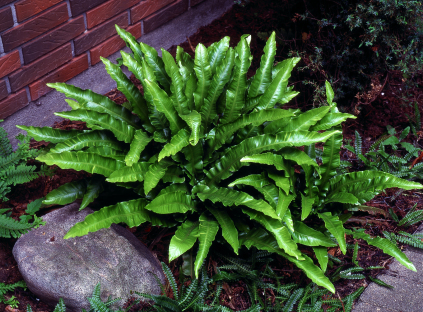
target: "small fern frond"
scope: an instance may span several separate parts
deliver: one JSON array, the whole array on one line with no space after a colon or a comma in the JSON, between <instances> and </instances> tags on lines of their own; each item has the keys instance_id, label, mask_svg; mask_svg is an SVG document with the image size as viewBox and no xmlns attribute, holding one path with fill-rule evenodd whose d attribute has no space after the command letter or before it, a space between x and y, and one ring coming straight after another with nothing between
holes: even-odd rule
<instances>
[{"instance_id":1,"label":"small fern frond","mask_svg":"<svg viewBox=\"0 0 423 312\"><path fill-rule=\"evenodd\" d=\"M361 137L357 131L355 131L355 136L354 147L355 153L357 156L362 155L362 141Z\"/></svg>"},{"instance_id":2,"label":"small fern frond","mask_svg":"<svg viewBox=\"0 0 423 312\"><path fill-rule=\"evenodd\" d=\"M293 292L288 300L285 305L283 312L289 312L293 311L294 306L296 303L302 296L304 292L304 289L302 288L298 288L300 289L297 289Z\"/></svg>"},{"instance_id":3,"label":"small fern frond","mask_svg":"<svg viewBox=\"0 0 423 312\"><path fill-rule=\"evenodd\" d=\"M7 136L7 132L1 127L0 128L0 159L4 158L13 153L12 147L9 140Z\"/></svg>"},{"instance_id":4,"label":"small fern frond","mask_svg":"<svg viewBox=\"0 0 423 312\"><path fill-rule=\"evenodd\" d=\"M20 287L24 288L26 291L27 287L26 283L22 280L15 283L11 284L0 283L0 296L6 294L6 293L14 290L15 288Z\"/></svg>"},{"instance_id":5,"label":"small fern frond","mask_svg":"<svg viewBox=\"0 0 423 312\"><path fill-rule=\"evenodd\" d=\"M403 226L407 227L423 220L423 210L419 210L417 211L409 212L398 224L398 226Z\"/></svg>"},{"instance_id":6,"label":"small fern frond","mask_svg":"<svg viewBox=\"0 0 423 312\"><path fill-rule=\"evenodd\" d=\"M168 266L163 262L161 262L162 268L167 278L172 289L175 300L178 300L179 298L177 285L174 277Z\"/></svg>"},{"instance_id":7,"label":"small fern frond","mask_svg":"<svg viewBox=\"0 0 423 312\"><path fill-rule=\"evenodd\" d=\"M62 298L60 298L58 303L55 308L53 312L66 312L66 307Z\"/></svg>"},{"instance_id":8,"label":"small fern frond","mask_svg":"<svg viewBox=\"0 0 423 312\"><path fill-rule=\"evenodd\" d=\"M356 266L359 266L357 259L358 252L359 246L358 247L358 243L357 241L354 245L354 247L352 261Z\"/></svg>"},{"instance_id":9,"label":"small fern frond","mask_svg":"<svg viewBox=\"0 0 423 312\"><path fill-rule=\"evenodd\" d=\"M29 229L36 228L41 225L45 225L44 221L36 216L34 216L34 223L28 223L22 220L21 221L17 221L3 214L0 214L0 237L12 238L19 238L23 234L27 233Z\"/></svg>"},{"instance_id":10,"label":"small fern frond","mask_svg":"<svg viewBox=\"0 0 423 312\"><path fill-rule=\"evenodd\" d=\"M372 278L374 277L369 276L369 279L373 282L381 286L392 289L395 287L393 286L388 284L377 278Z\"/></svg>"}]
</instances>

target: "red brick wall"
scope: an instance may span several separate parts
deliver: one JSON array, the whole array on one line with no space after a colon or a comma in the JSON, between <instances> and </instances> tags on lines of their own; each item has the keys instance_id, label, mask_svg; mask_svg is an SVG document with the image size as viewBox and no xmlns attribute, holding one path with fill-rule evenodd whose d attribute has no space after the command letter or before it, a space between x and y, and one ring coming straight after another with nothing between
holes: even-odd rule
<instances>
[{"instance_id":1,"label":"red brick wall","mask_svg":"<svg viewBox=\"0 0 423 312\"><path fill-rule=\"evenodd\" d=\"M64 82L87 70L90 66L100 62L100 56L106 57L123 48L125 44L117 35L114 25L116 24L130 32L138 39L144 34L152 31L188 10L190 6L196 5L204 0L17 0L0 0L0 119L3 119L52 90L45 85L49 82Z\"/></svg>"}]
</instances>

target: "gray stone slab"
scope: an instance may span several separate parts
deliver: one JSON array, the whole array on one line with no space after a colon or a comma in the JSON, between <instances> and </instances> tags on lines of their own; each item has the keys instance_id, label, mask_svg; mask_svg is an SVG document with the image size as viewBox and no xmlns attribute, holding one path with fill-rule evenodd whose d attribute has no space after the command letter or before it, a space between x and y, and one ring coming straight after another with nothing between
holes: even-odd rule
<instances>
[{"instance_id":1,"label":"gray stone slab","mask_svg":"<svg viewBox=\"0 0 423 312\"><path fill-rule=\"evenodd\" d=\"M198 28L209 24L230 9L234 2L233 0L208 0L201 3L168 23L163 25L150 33L141 36L139 40L152 46L158 50L161 56L160 48L168 49L173 45L179 44L185 41L190 36L196 32ZM54 122L63 120L62 118L54 115L55 112L70 110L70 108L64 100L65 96L60 93L53 91L28 105L11 116L6 118L4 122L0 124L8 133L12 144L15 150L18 142L14 137L20 133L27 133L15 127L17 125L35 126L39 127L52 126ZM66 83L85 89L90 89L97 93L102 94L106 93L116 87L116 83L110 78L105 69L103 63L100 62ZM107 58L113 62L120 57L120 51ZM128 47L123 50L129 52Z\"/></svg>"},{"instance_id":2,"label":"gray stone slab","mask_svg":"<svg viewBox=\"0 0 423 312\"><path fill-rule=\"evenodd\" d=\"M380 307L367 303L359 301L358 303L354 305L354 307L353 311L356 312L399 312L385 307Z\"/></svg>"}]
</instances>

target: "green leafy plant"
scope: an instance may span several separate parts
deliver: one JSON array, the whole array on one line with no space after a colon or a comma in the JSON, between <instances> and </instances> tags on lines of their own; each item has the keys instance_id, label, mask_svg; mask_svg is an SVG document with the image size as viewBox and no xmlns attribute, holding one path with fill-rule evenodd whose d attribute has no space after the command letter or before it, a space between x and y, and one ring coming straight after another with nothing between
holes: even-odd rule
<instances>
[{"instance_id":1,"label":"green leafy plant","mask_svg":"<svg viewBox=\"0 0 423 312\"><path fill-rule=\"evenodd\" d=\"M93 130L68 132L55 129L19 126L37 140L51 141L54 146L36 158L50 165L86 171L94 175L86 181L66 185L56 191L63 195L47 196L44 203L59 201L63 204L83 197L81 210L99 195L104 185L113 184L133 191L133 199L102 208L71 228L64 238L78 237L122 221L132 228L148 221L155 225L177 228L169 246L169 261L195 249L194 275L198 277L201 266L216 238L237 253L241 246L254 247L281 255L302 269L313 282L334 292L334 287L321 269L299 249L298 244L313 247L320 264L324 268L326 248L338 245L346 253L343 204L359 205L371 199L385 188L396 187L407 189L422 188L420 184L403 180L384 172L366 171L337 175L336 170L340 164L339 153L342 141L340 123L353 116L338 111L331 86L326 83L327 106L305 111L278 108L298 94L287 84L292 70L299 58L290 58L274 65L276 49L275 33L269 37L257 73L248 81L246 75L251 62L249 36L243 35L235 48L229 48L229 36L207 48L201 44L197 45L194 60L181 49L177 49L176 60L164 49L160 58L156 50L143 43L138 43L133 36L117 27L117 31L133 52L133 56L122 51L123 64L141 81L143 94L134 86L117 65L103 58L106 69L129 101L123 106L117 106L107 97L63 83L48 84L76 101L68 100L72 111L55 113L61 117L84 121ZM415 269L411 262L393 245L383 251L395 253L409 269ZM324 142L321 166L317 164L315 143Z\"/></svg>"},{"instance_id":2,"label":"green leafy plant","mask_svg":"<svg viewBox=\"0 0 423 312\"><path fill-rule=\"evenodd\" d=\"M398 139L396 136L396 130L388 125L388 130L387 134L380 137L370 147L367 153L363 154L362 143L362 138L356 130L355 135L354 147L348 144L344 147L356 155L359 160L359 165L371 170L380 170L408 180L423 179L423 163L419 163L414 166L409 167L408 164L413 157L417 157L420 149L407 142L401 142L408 134L410 130L410 126L406 128L400 133ZM400 156L399 152L403 152L404 156ZM388 148L390 152L387 151Z\"/></svg>"},{"instance_id":3,"label":"green leafy plant","mask_svg":"<svg viewBox=\"0 0 423 312\"><path fill-rule=\"evenodd\" d=\"M14 296L13 296L7 300L4 296L7 292L13 291L15 288L20 287L24 288L26 291L26 285L24 281L18 281L17 283L11 284L0 283L0 303L3 303L9 305L13 308L17 308L19 303Z\"/></svg>"},{"instance_id":4,"label":"green leafy plant","mask_svg":"<svg viewBox=\"0 0 423 312\"><path fill-rule=\"evenodd\" d=\"M34 159L38 154L38 150L34 149L29 149L29 138L21 134L16 137L20 142L16 151L14 153L6 132L1 126L0 129L0 201L6 201L9 199L5 196L11 191L11 186L28 182L37 178L41 175L49 173L47 169L44 165L38 172L36 166L27 165L27 160Z\"/></svg>"}]
</instances>

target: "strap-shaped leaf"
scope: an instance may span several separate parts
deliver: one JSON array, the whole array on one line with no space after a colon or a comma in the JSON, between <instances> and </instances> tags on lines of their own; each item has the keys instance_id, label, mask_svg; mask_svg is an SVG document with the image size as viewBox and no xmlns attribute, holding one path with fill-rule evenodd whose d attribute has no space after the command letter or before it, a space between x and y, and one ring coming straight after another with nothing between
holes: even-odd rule
<instances>
[{"instance_id":1,"label":"strap-shaped leaf","mask_svg":"<svg viewBox=\"0 0 423 312\"><path fill-rule=\"evenodd\" d=\"M173 164L173 163L165 160L160 162L152 164L147 171L144 176L144 190L145 194L147 194L155 187L156 187L160 180L161 179L162 179L165 174L168 167L169 166Z\"/></svg>"},{"instance_id":2,"label":"strap-shaped leaf","mask_svg":"<svg viewBox=\"0 0 423 312\"><path fill-rule=\"evenodd\" d=\"M234 71L232 80L230 83L226 92L226 97L225 106L223 110L223 116L220 121L222 124L226 124L232 122L237 119L240 115L243 108L245 104L245 95L247 87L247 77L246 75L251 65L252 58L249 46L245 38L241 38L235 50L237 55L235 56Z\"/></svg>"},{"instance_id":3,"label":"strap-shaped leaf","mask_svg":"<svg viewBox=\"0 0 423 312\"><path fill-rule=\"evenodd\" d=\"M238 237L238 230L237 230L233 221L229 215L225 210L212 208L211 207L207 207L207 209L211 212L218 222L220 226L222 229L222 235L225 239L232 247L233 248L235 253L238 255L238 250L240 246L239 244Z\"/></svg>"},{"instance_id":4,"label":"strap-shaped leaf","mask_svg":"<svg viewBox=\"0 0 423 312\"><path fill-rule=\"evenodd\" d=\"M311 246L316 247L320 246L329 247L334 247L337 245L333 241L322 233L311 228L306 225L302 222L296 221L298 222L294 222L294 230L292 234L293 239L298 243L307 246Z\"/></svg>"},{"instance_id":5,"label":"strap-shaped leaf","mask_svg":"<svg viewBox=\"0 0 423 312\"><path fill-rule=\"evenodd\" d=\"M187 212L195 209L195 204L190 195L185 192L181 191L175 191L158 196L144 208L158 214L186 213Z\"/></svg>"},{"instance_id":6,"label":"strap-shaped leaf","mask_svg":"<svg viewBox=\"0 0 423 312\"><path fill-rule=\"evenodd\" d=\"M166 73L163 61L158 55L158 52L153 48L142 42L139 42L141 49L144 54L144 59L153 70L156 77L159 82L167 93L170 89L171 81L170 77Z\"/></svg>"},{"instance_id":7,"label":"strap-shaped leaf","mask_svg":"<svg viewBox=\"0 0 423 312\"><path fill-rule=\"evenodd\" d=\"M166 72L171 79L172 83L170 86L171 96L172 102L175 108L179 115L184 115L189 114L190 110L188 109L186 96L184 92L184 88L185 84L177 66L174 59L169 52L162 48L162 57L165 67Z\"/></svg>"},{"instance_id":8,"label":"strap-shaped leaf","mask_svg":"<svg viewBox=\"0 0 423 312\"><path fill-rule=\"evenodd\" d=\"M329 106L333 106L334 92L329 82L327 81L325 81L326 91L327 103L328 101Z\"/></svg>"},{"instance_id":9,"label":"strap-shaped leaf","mask_svg":"<svg viewBox=\"0 0 423 312\"><path fill-rule=\"evenodd\" d=\"M147 135L143 130L140 129L135 131L134 137L130 145L130 148L125 158L125 162L127 166L131 166L139 160L141 154L144 150L145 148L152 139L152 138Z\"/></svg>"},{"instance_id":10,"label":"strap-shaped leaf","mask_svg":"<svg viewBox=\"0 0 423 312\"><path fill-rule=\"evenodd\" d=\"M121 120L116 119L109 115L108 114L100 113L83 109L79 109L75 110L55 113L55 115L72 120L78 120L87 122L87 123L99 125L103 129L109 130L115 135L117 139L126 143L130 143L132 140L135 133L136 128L135 128Z\"/></svg>"},{"instance_id":11,"label":"strap-shaped leaf","mask_svg":"<svg viewBox=\"0 0 423 312\"><path fill-rule=\"evenodd\" d=\"M199 43L196 48L195 53L195 65L194 69L198 80L196 89L194 95L195 109L200 112L204 104L204 100L208 93L209 88L211 83L212 75L207 49L203 44Z\"/></svg>"},{"instance_id":12,"label":"strap-shaped leaf","mask_svg":"<svg viewBox=\"0 0 423 312\"><path fill-rule=\"evenodd\" d=\"M253 78L250 87L248 91L248 98L254 98L264 93L269 85L272 79L272 69L276 52L276 47L275 32L272 33L267 41L266 45L264 49L264 54L261 58L260 66Z\"/></svg>"},{"instance_id":13,"label":"strap-shaped leaf","mask_svg":"<svg viewBox=\"0 0 423 312\"><path fill-rule=\"evenodd\" d=\"M281 131L292 131L305 130L309 130L310 127L314 125L319 121L327 114L331 107L324 106L318 108L312 109L301 114L294 118L292 118L287 122L283 120L281 121L274 121L268 124L264 129L264 133L275 133Z\"/></svg>"},{"instance_id":14,"label":"strap-shaped leaf","mask_svg":"<svg viewBox=\"0 0 423 312\"><path fill-rule=\"evenodd\" d=\"M301 196L301 219L302 221L306 219L308 217L312 210L312 208L316 198L314 197L304 196L302 193Z\"/></svg>"},{"instance_id":15,"label":"strap-shaped leaf","mask_svg":"<svg viewBox=\"0 0 423 312\"><path fill-rule=\"evenodd\" d=\"M110 147L94 146L96 147L91 147L86 150L85 151L85 152L90 153L94 153L102 156L105 157L113 158L114 159L123 161L125 157L125 152L109 148Z\"/></svg>"},{"instance_id":16,"label":"strap-shaped leaf","mask_svg":"<svg viewBox=\"0 0 423 312\"><path fill-rule=\"evenodd\" d=\"M162 112L166 117L170 124L170 128L172 133L176 133L184 127L183 122L178 115L173 105L171 100L164 90L163 90L155 83L145 79L145 85L150 93L152 97L154 104L158 111Z\"/></svg>"},{"instance_id":17,"label":"strap-shaped leaf","mask_svg":"<svg viewBox=\"0 0 423 312\"><path fill-rule=\"evenodd\" d=\"M176 184L182 183L185 181L185 177L184 173L180 167L175 165L176 166L171 166L167 169L166 173L162 179L164 183L168 183L168 182Z\"/></svg>"},{"instance_id":18,"label":"strap-shaped leaf","mask_svg":"<svg viewBox=\"0 0 423 312\"><path fill-rule=\"evenodd\" d=\"M340 249L345 256L346 253L346 248L345 229L344 229L342 221L339 220L338 216L332 216L331 212L326 212L324 213L319 213L318 216L325 222L325 226L328 230L335 238L338 242Z\"/></svg>"},{"instance_id":19,"label":"strap-shaped leaf","mask_svg":"<svg viewBox=\"0 0 423 312\"><path fill-rule=\"evenodd\" d=\"M203 213L199 219L200 223L199 228L199 247L194 265L195 277L198 278L200 269L202 265L204 260L207 256L209 250L212 244L219 229L219 224L215 221L210 219Z\"/></svg>"},{"instance_id":20,"label":"strap-shaped leaf","mask_svg":"<svg viewBox=\"0 0 423 312\"><path fill-rule=\"evenodd\" d=\"M277 170L283 170L288 171L288 166L286 166L283 157L279 155L274 154L270 152L267 153L257 154L243 157L240 161L243 162L248 162L264 164L270 165L274 165Z\"/></svg>"},{"instance_id":21,"label":"strap-shaped leaf","mask_svg":"<svg viewBox=\"0 0 423 312\"><path fill-rule=\"evenodd\" d=\"M148 110L147 105L144 98L137 87L133 84L129 78L124 74L118 65L114 64L107 59L102 57L99 57L105 65L106 71L108 72L112 79L116 81L117 85L117 89L123 93L131 105L134 111L138 116L142 122L144 128L151 133L154 132L154 128L152 126L148 117Z\"/></svg>"},{"instance_id":22,"label":"strap-shaped leaf","mask_svg":"<svg viewBox=\"0 0 423 312\"><path fill-rule=\"evenodd\" d=\"M73 202L77 199L83 198L87 188L86 180L79 180L81 181L76 181L65 184L57 188L48 193L43 201L43 204L48 205L54 205L52 204L61 205L65 205Z\"/></svg>"},{"instance_id":23,"label":"strap-shaped leaf","mask_svg":"<svg viewBox=\"0 0 423 312\"><path fill-rule=\"evenodd\" d=\"M180 151L189 144L190 132L186 129L181 129L177 134L173 136L170 142L163 147L159 154L158 159L159 162L164 158L168 156L174 155Z\"/></svg>"},{"instance_id":24,"label":"strap-shaped leaf","mask_svg":"<svg viewBox=\"0 0 423 312\"><path fill-rule=\"evenodd\" d=\"M359 203L358 198L355 196L349 193L345 192L340 192L338 193L332 193L330 197L327 197L324 203L326 204L329 203L333 202L337 202L345 204L349 204L358 205Z\"/></svg>"},{"instance_id":25,"label":"strap-shaped leaf","mask_svg":"<svg viewBox=\"0 0 423 312\"><path fill-rule=\"evenodd\" d=\"M213 76L208 92L203 105L200 112L202 117L201 122L206 130L216 116L217 112L216 107L216 103L219 97L222 93L224 87L228 82L231 77L231 75L234 64L235 51L231 47L227 52L225 57L217 68L216 72Z\"/></svg>"},{"instance_id":26,"label":"strap-shaped leaf","mask_svg":"<svg viewBox=\"0 0 423 312\"><path fill-rule=\"evenodd\" d=\"M189 114L185 115L180 115L181 118L187 123L191 130L191 134L189 139L189 143L192 145L196 145L198 142L200 137L201 123L201 114L194 110Z\"/></svg>"},{"instance_id":27,"label":"strap-shaped leaf","mask_svg":"<svg viewBox=\"0 0 423 312\"><path fill-rule=\"evenodd\" d=\"M366 193L370 192L381 191L387 188L395 187L407 190L414 189L419 189L423 188L423 185L419 183L405 180L384 172L371 170L365 170L367 171L354 172L340 175L330 180L329 192L327 196L329 197L339 192L344 191L352 194L358 198L361 193Z\"/></svg>"},{"instance_id":28,"label":"strap-shaped leaf","mask_svg":"<svg viewBox=\"0 0 423 312\"><path fill-rule=\"evenodd\" d=\"M91 232L95 232L103 228L109 228L113 223L117 224L122 222L126 223L130 227L138 226L146 221L150 221L149 212L144 209L148 202L143 198L119 203L115 205L104 207L100 210L86 216L84 221L76 223L66 234L63 238L66 239L74 237L83 236Z\"/></svg>"},{"instance_id":29,"label":"strap-shaped leaf","mask_svg":"<svg viewBox=\"0 0 423 312\"><path fill-rule=\"evenodd\" d=\"M183 66L188 73L193 73L195 64L194 65L194 61L188 53L184 52L183 48L177 45L176 58L177 63L181 69Z\"/></svg>"},{"instance_id":30,"label":"strap-shaped leaf","mask_svg":"<svg viewBox=\"0 0 423 312\"><path fill-rule=\"evenodd\" d=\"M312 247L320 266L323 272L325 272L327 268L328 262L328 252L326 247Z\"/></svg>"},{"instance_id":31,"label":"strap-shaped leaf","mask_svg":"<svg viewBox=\"0 0 423 312\"><path fill-rule=\"evenodd\" d=\"M288 59L283 62L284 67L280 69L276 76L271 82L264 93L260 98L257 104L256 108L260 110L266 109L273 108L277 102L279 102L282 97L286 92L288 83L288 79L290 78L292 70L294 66L294 59Z\"/></svg>"},{"instance_id":32,"label":"strap-shaped leaf","mask_svg":"<svg viewBox=\"0 0 423 312\"><path fill-rule=\"evenodd\" d=\"M202 144L198 144L194 146L190 145L186 147L182 150L182 152L185 156L186 160L187 158L188 163L185 164L185 169L192 175L194 175L196 171L197 172L201 172L203 168L203 154L204 152Z\"/></svg>"},{"instance_id":33,"label":"strap-shaped leaf","mask_svg":"<svg viewBox=\"0 0 423 312\"><path fill-rule=\"evenodd\" d=\"M215 136L209 136L212 138L208 140L208 145L212 147L209 149L213 152L222 146L236 131L245 127L251 124L255 126L259 126L266 122L281 119L295 115L293 113L286 110L278 109L270 109L268 110L264 110L243 115L235 121L226 124L215 128Z\"/></svg>"},{"instance_id":34,"label":"strap-shaped leaf","mask_svg":"<svg viewBox=\"0 0 423 312\"><path fill-rule=\"evenodd\" d=\"M261 174L254 174L243 177L236 180L227 186L232 187L239 184L248 185L252 186L256 188L260 188L265 186L271 183L269 179L265 177L263 173Z\"/></svg>"},{"instance_id":35,"label":"strap-shaped leaf","mask_svg":"<svg viewBox=\"0 0 423 312\"><path fill-rule=\"evenodd\" d=\"M290 204L295 197L295 195L286 195L280 190L279 189L279 194L278 203L276 208L276 212L279 217L283 220L284 220L285 215L287 212ZM293 227L289 227L293 232Z\"/></svg>"},{"instance_id":36,"label":"strap-shaped leaf","mask_svg":"<svg viewBox=\"0 0 423 312\"><path fill-rule=\"evenodd\" d=\"M301 146L324 141L339 131L328 131L324 133L320 133L305 131L295 131L291 132L284 132L276 134L277 135L269 134L261 135L246 139L239 144L233 147L206 173L207 177L206 182L208 186L213 185L221 180L230 176L232 172L236 171L242 166L241 159L246 156L260 153L269 150L278 150L287 146Z\"/></svg>"},{"instance_id":37,"label":"strap-shaped leaf","mask_svg":"<svg viewBox=\"0 0 423 312\"><path fill-rule=\"evenodd\" d=\"M66 151L76 150L80 150L85 147L99 146L99 145L117 150L121 150L121 144L110 132L106 131L95 131L87 133L82 133L75 137L69 139L63 142L59 143L53 148L49 152L56 153L60 153Z\"/></svg>"},{"instance_id":38,"label":"strap-shaped leaf","mask_svg":"<svg viewBox=\"0 0 423 312\"><path fill-rule=\"evenodd\" d=\"M139 44L134 36L130 33L124 30L117 25L115 25L116 30L119 36L122 38L132 51L137 62L141 64L141 59L143 58L143 54Z\"/></svg>"},{"instance_id":39,"label":"strap-shaped leaf","mask_svg":"<svg viewBox=\"0 0 423 312\"><path fill-rule=\"evenodd\" d=\"M169 249L169 262L174 260L192 248L197 239L199 235L199 221L195 222L187 220L179 226L175 233L170 242Z\"/></svg>"},{"instance_id":40,"label":"strap-shaped leaf","mask_svg":"<svg viewBox=\"0 0 423 312\"><path fill-rule=\"evenodd\" d=\"M354 238L358 239L360 238L366 241L370 245L380 248L385 253L391 256L396 258L399 262L407 268L415 272L417 272L416 268L403 252L393 243L389 240L384 238L378 237L372 237L364 232L364 228L360 230L352 231L348 230L346 234L352 234Z\"/></svg>"},{"instance_id":41,"label":"strap-shaped leaf","mask_svg":"<svg viewBox=\"0 0 423 312\"><path fill-rule=\"evenodd\" d=\"M53 153L48 153L39 156L35 159L44 162L48 165L56 165L63 169L73 169L78 171L83 170L90 173L94 174L95 173L103 175L107 177L115 171L123 167L124 164L114 159L104 157L97 154L91 153L81 152L71 152L67 151L59 154Z\"/></svg>"},{"instance_id":42,"label":"strap-shaped leaf","mask_svg":"<svg viewBox=\"0 0 423 312\"><path fill-rule=\"evenodd\" d=\"M304 259L301 252L298 248L297 244L293 241L287 227L280 221L270 218L266 216L261 213L248 209L243 208L243 212L246 214L252 219L260 223L275 237L278 244L279 248L283 249L286 253L300 260Z\"/></svg>"},{"instance_id":43,"label":"strap-shaped leaf","mask_svg":"<svg viewBox=\"0 0 423 312\"><path fill-rule=\"evenodd\" d=\"M269 178L270 178L275 181L276 186L278 187L282 190L288 195L290 190L291 185L291 181L290 178L284 177L283 177L280 175L269 172L268 174ZM279 196L280 198L280 195Z\"/></svg>"},{"instance_id":44,"label":"strap-shaped leaf","mask_svg":"<svg viewBox=\"0 0 423 312\"><path fill-rule=\"evenodd\" d=\"M340 113L338 112L336 113L331 112L327 114L319 121L313 126L309 127L311 131L315 131L326 130L338 125L345 121L345 120L349 118L356 119L357 117L353 115L345 113Z\"/></svg>"},{"instance_id":45,"label":"strap-shaped leaf","mask_svg":"<svg viewBox=\"0 0 423 312\"><path fill-rule=\"evenodd\" d=\"M44 141L48 142L57 143L63 142L84 132L78 130L71 130L67 131L67 130L54 129L50 127L35 127L31 126L17 125L16 127L22 130L27 131L27 135L33 138L37 141ZM85 132L83 133L91 132L91 130Z\"/></svg>"},{"instance_id":46,"label":"strap-shaped leaf","mask_svg":"<svg viewBox=\"0 0 423 312\"><path fill-rule=\"evenodd\" d=\"M197 78L195 74L195 72L191 73L186 83L185 90L185 94L187 98L187 107L188 107L190 111L193 111L195 109L194 96L194 92L196 91L197 87Z\"/></svg>"},{"instance_id":47,"label":"strap-shaped leaf","mask_svg":"<svg viewBox=\"0 0 423 312\"><path fill-rule=\"evenodd\" d=\"M103 184L103 180L102 178L98 176L94 176L88 181L86 191L83 197L83 199L79 209L80 210L84 209L86 207L97 198L104 189Z\"/></svg>"},{"instance_id":48,"label":"strap-shaped leaf","mask_svg":"<svg viewBox=\"0 0 423 312\"><path fill-rule=\"evenodd\" d=\"M65 94L68 97L77 100L82 108L95 111L99 113L105 113L116 119L120 120L133 127L139 130L139 127L136 122L136 116L132 115L130 111L122 106L119 106L107 97L96 93L88 89L84 90L74 86L63 83L47 83L48 86L55 89L60 92Z\"/></svg>"},{"instance_id":49,"label":"strap-shaped leaf","mask_svg":"<svg viewBox=\"0 0 423 312\"><path fill-rule=\"evenodd\" d=\"M122 183L127 182L133 182L138 181L140 182L144 180L144 176L148 170L151 164L147 162L138 162L129 167L130 166L126 166L120 169L113 172L106 180L109 182L117 183L118 182Z\"/></svg>"},{"instance_id":50,"label":"strap-shaped leaf","mask_svg":"<svg viewBox=\"0 0 423 312\"><path fill-rule=\"evenodd\" d=\"M203 201L207 199L211 200L213 203L220 202L225 206L232 207L230 206L237 205L235 206L243 205L260 212L272 218L279 220L279 218L276 214L274 209L269 204L264 201L260 199L256 199L252 196L244 192L234 190L225 188L212 188L197 194L199 198Z\"/></svg>"},{"instance_id":51,"label":"strap-shaped leaf","mask_svg":"<svg viewBox=\"0 0 423 312\"><path fill-rule=\"evenodd\" d=\"M283 155L283 158L289 160L295 161L298 165L303 166L305 165L310 166L316 167L317 170L319 167L315 160L311 158L304 152L296 148L290 147L286 147L281 150L281 155Z\"/></svg>"},{"instance_id":52,"label":"strap-shaped leaf","mask_svg":"<svg viewBox=\"0 0 423 312\"><path fill-rule=\"evenodd\" d=\"M230 37L226 36L223 38L218 42L212 43L207 49L207 50L209 57L210 64L212 72L212 74L215 74L218 67L221 63L225 56L229 47Z\"/></svg>"},{"instance_id":53,"label":"strap-shaped leaf","mask_svg":"<svg viewBox=\"0 0 423 312\"><path fill-rule=\"evenodd\" d=\"M315 181L316 186L318 186L321 193L326 193L329 187L329 180L334 176L335 176L340 165L340 157L339 153L342 142L342 134L338 133L331 137L325 142L324 147L322 158L322 164L320 167L321 178Z\"/></svg>"},{"instance_id":54,"label":"strap-shaped leaf","mask_svg":"<svg viewBox=\"0 0 423 312\"><path fill-rule=\"evenodd\" d=\"M140 58L140 61L136 61L131 55L122 50L121 52L120 50L122 57L123 65L127 67L129 71L133 73L136 78L141 82L145 79L144 78L142 71L142 65L141 67L142 62Z\"/></svg>"},{"instance_id":55,"label":"strap-shaped leaf","mask_svg":"<svg viewBox=\"0 0 423 312\"><path fill-rule=\"evenodd\" d=\"M248 248L254 246L259 249L268 251L272 253L276 253L282 256L294 264L306 273L309 278L318 285L326 288L335 294L335 288L328 278L324 274L321 269L316 266L310 258L303 254L304 260L298 260L294 257L288 255L280 249L279 249L275 238L270 235L263 229L255 229L247 234L244 238L243 244Z\"/></svg>"}]
</instances>

